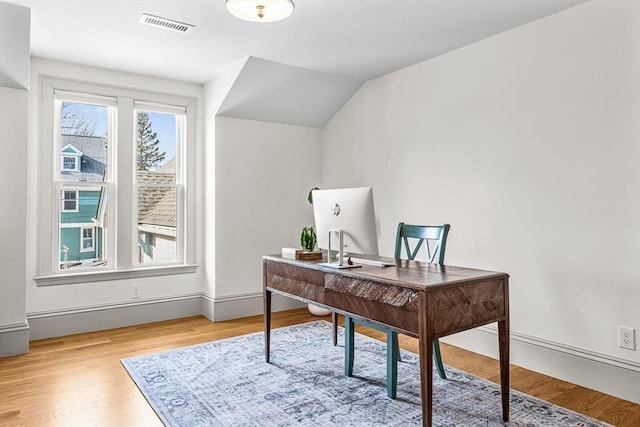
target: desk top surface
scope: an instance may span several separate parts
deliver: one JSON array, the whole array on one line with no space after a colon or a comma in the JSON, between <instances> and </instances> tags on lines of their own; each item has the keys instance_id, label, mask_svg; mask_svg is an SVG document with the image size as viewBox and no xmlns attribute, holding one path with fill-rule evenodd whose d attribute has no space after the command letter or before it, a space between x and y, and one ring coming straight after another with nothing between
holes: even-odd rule
<instances>
[{"instance_id":1,"label":"desk top surface","mask_svg":"<svg viewBox=\"0 0 640 427\"><path fill-rule=\"evenodd\" d=\"M510 277L507 273L447 265L431 264L425 262L379 257L368 257L373 259L377 258L386 261L395 261L395 265L383 267L364 265L356 268L340 269L322 265L326 260L307 261L284 258L280 255L265 255L264 260L288 264L332 274L336 274L357 279L367 279L400 286L423 290L430 287L454 286L466 282L473 282L479 280L504 279Z\"/></svg>"}]
</instances>

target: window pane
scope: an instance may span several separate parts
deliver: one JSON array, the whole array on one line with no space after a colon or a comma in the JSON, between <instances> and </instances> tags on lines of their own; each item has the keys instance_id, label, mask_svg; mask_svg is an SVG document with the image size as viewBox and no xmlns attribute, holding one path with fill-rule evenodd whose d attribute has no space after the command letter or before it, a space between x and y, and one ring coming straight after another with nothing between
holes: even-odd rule
<instances>
[{"instance_id":1,"label":"window pane","mask_svg":"<svg viewBox=\"0 0 640 427\"><path fill-rule=\"evenodd\" d=\"M172 114L143 111L136 111L137 125L137 160L138 182L152 182L157 179L157 183L175 183L176 123L176 116ZM149 175L150 171L155 174Z\"/></svg>"},{"instance_id":2,"label":"window pane","mask_svg":"<svg viewBox=\"0 0 640 427\"><path fill-rule=\"evenodd\" d=\"M136 114L137 128L137 170L136 174L138 185L137 201L138 205L138 231L137 260L139 264L177 261L177 234L176 230L177 218L176 184L176 168L175 164L177 140L177 116L173 114L138 110Z\"/></svg>"},{"instance_id":3,"label":"window pane","mask_svg":"<svg viewBox=\"0 0 640 427\"><path fill-rule=\"evenodd\" d=\"M107 168L107 146L108 108L104 106L71 102L63 101L61 105L59 129L60 180L70 181L104 182Z\"/></svg>"},{"instance_id":4,"label":"window pane","mask_svg":"<svg viewBox=\"0 0 640 427\"><path fill-rule=\"evenodd\" d=\"M85 187L79 190L61 190L61 197L63 208L59 216L59 240L60 244L59 267L65 269L105 266L106 260L107 214L107 196L106 187L99 187ZM74 203L75 209L67 212L67 207Z\"/></svg>"},{"instance_id":5,"label":"window pane","mask_svg":"<svg viewBox=\"0 0 640 427\"><path fill-rule=\"evenodd\" d=\"M141 264L153 262L171 262L177 260L176 228L177 220L176 187L144 186L139 186L138 191L138 262Z\"/></svg>"}]
</instances>

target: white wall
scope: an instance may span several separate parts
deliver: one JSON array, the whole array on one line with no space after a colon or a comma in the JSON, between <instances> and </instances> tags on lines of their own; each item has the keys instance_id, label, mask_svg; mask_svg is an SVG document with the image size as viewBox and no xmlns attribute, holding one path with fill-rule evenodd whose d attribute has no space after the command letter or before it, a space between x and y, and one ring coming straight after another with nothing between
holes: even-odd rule
<instances>
[{"instance_id":1,"label":"white wall","mask_svg":"<svg viewBox=\"0 0 640 427\"><path fill-rule=\"evenodd\" d=\"M199 314L202 289L202 267L192 274L149 277L132 279L48 286L39 286L32 279L36 274L36 241L38 198L46 189L37 188L39 130L39 117L40 75L46 75L81 81L153 91L196 98L198 106L202 105L203 87L198 85L92 68L71 64L33 58L31 70L29 160L28 174L33 178L29 184L27 256L27 314L32 327L32 340L56 332L50 329L39 331L33 329L47 328L47 322L53 319L71 318L80 314L93 318L100 317L95 313L130 308L142 312L145 302L149 305L148 316L136 319L135 314L128 318L120 311L105 315L102 323L97 326L88 324L87 329L112 327L130 322L135 323L179 316ZM197 193L203 191L202 172L204 168L202 114L198 112L195 145L195 162L188 166L195 177L189 190ZM196 224L191 224L196 232L203 229L204 211L201 197L196 197L194 209L190 218ZM202 256L203 238L197 233L191 244L196 257L195 262L200 265L203 261ZM164 304L172 301L184 301L183 305L173 314L165 305L164 311L151 308L151 304ZM142 284L143 296L140 300L132 300L130 294L131 284ZM74 332L65 325L60 332Z\"/></svg>"},{"instance_id":2,"label":"white wall","mask_svg":"<svg viewBox=\"0 0 640 427\"><path fill-rule=\"evenodd\" d=\"M28 8L11 4L0 2L0 86L5 87L21 89L29 89L30 44L30 9Z\"/></svg>"},{"instance_id":3,"label":"white wall","mask_svg":"<svg viewBox=\"0 0 640 427\"><path fill-rule=\"evenodd\" d=\"M25 314L26 298L24 286L26 267L25 253L26 249L26 221L25 217L27 180L28 90L0 87L0 178L3 183L0 189L0 268L0 357L28 352L28 327Z\"/></svg>"},{"instance_id":4,"label":"white wall","mask_svg":"<svg viewBox=\"0 0 640 427\"><path fill-rule=\"evenodd\" d=\"M215 172L216 154L216 147L215 118L220 107L247 60L243 59L231 65L222 73L204 85L204 97L203 120L205 147L204 159L205 165L215 165L211 167L205 167L203 171L205 186L203 194L204 200L205 227L203 231L204 240L203 293L202 314L210 319L214 318L215 277L216 265L216 246L215 242L216 236L215 222L216 218L216 176Z\"/></svg>"},{"instance_id":5,"label":"white wall","mask_svg":"<svg viewBox=\"0 0 640 427\"><path fill-rule=\"evenodd\" d=\"M26 269L25 248L26 222L25 218L27 185L28 178L27 169L28 110L29 60L30 9L0 2L0 179L3 184L0 190L0 259L0 357L24 353L28 351L28 325L25 314L26 295L24 286Z\"/></svg>"},{"instance_id":6,"label":"white wall","mask_svg":"<svg viewBox=\"0 0 640 427\"><path fill-rule=\"evenodd\" d=\"M532 357L515 345L512 362L640 402L640 352L617 348L617 325L627 325L640 332L640 153L640 2L635 0L590 2L367 83L326 126L323 133L323 187L372 184L381 231L380 244L382 254L392 255L397 222L440 224L451 223L446 263L508 272L511 276L510 291L512 338L534 342L615 369L622 369L610 378L591 372L566 372L572 368L543 355ZM468 334L450 341L486 353Z\"/></svg>"},{"instance_id":7,"label":"white wall","mask_svg":"<svg viewBox=\"0 0 640 427\"><path fill-rule=\"evenodd\" d=\"M320 182L320 129L217 116L215 126L215 197L216 201L215 238L215 288L214 303L246 299L247 307L223 308L225 304L215 305L221 309L214 313L215 320L262 312L262 255L280 253L282 247L299 246L299 235L303 226L313 224L313 210L306 199L308 191ZM252 306L253 312L242 311Z\"/></svg>"}]
</instances>

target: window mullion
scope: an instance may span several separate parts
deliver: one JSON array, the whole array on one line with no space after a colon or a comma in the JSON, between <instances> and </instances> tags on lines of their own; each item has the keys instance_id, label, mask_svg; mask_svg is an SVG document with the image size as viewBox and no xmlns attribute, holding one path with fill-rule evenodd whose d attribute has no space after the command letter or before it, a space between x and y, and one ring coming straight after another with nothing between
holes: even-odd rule
<instances>
[{"instance_id":1,"label":"window mullion","mask_svg":"<svg viewBox=\"0 0 640 427\"><path fill-rule=\"evenodd\" d=\"M117 231L116 252L116 269L131 269L134 262L134 254L135 230L136 219L132 205L134 198L134 172L136 159L135 154L134 102L133 98L120 97L118 101L117 120L117 136L118 148L116 152L116 165L117 204L116 227Z\"/></svg>"}]
</instances>

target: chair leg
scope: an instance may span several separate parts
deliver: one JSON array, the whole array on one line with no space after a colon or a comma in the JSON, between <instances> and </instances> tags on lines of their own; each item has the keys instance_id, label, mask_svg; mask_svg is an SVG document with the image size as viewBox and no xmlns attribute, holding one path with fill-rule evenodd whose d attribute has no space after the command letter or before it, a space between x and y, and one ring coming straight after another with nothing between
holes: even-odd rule
<instances>
[{"instance_id":1,"label":"chair leg","mask_svg":"<svg viewBox=\"0 0 640 427\"><path fill-rule=\"evenodd\" d=\"M333 334L333 346L337 346L338 325L338 323L337 312L332 312L332 316Z\"/></svg>"},{"instance_id":2,"label":"chair leg","mask_svg":"<svg viewBox=\"0 0 640 427\"><path fill-rule=\"evenodd\" d=\"M389 398L394 399L396 398L397 384L397 369L399 350L397 333L388 330L387 335L387 393Z\"/></svg>"},{"instance_id":3,"label":"chair leg","mask_svg":"<svg viewBox=\"0 0 640 427\"><path fill-rule=\"evenodd\" d=\"M444 369L440 351L439 340L434 338L433 343L433 354L439 376L443 379L446 379L446 375Z\"/></svg>"},{"instance_id":4,"label":"chair leg","mask_svg":"<svg viewBox=\"0 0 640 427\"><path fill-rule=\"evenodd\" d=\"M387 393L389 398L395 399L397 394L397 367L398 363L401 359L399 346L398 333L388 330L387 333ZM345 346L345 376L353 376L354 354L355 322L350 316L344 316ZM440 370L443 363L440 360L439 369L440 376L444 378L444 369ZM437 343L434 340L434 349ZM439 356L439 350L437 354Z\"/></svg>"},{"instance_id":5,"label":"chair leg","mask_svg":"<svg viewBox=\"0 0 640 427\"><path fill-rule=\"evenodd\" d=\"M401 359L401 355L399 345L399 340L396 340L395 350L396 354L396 355L398 362L402 361ZM397 333L394 333L396 336L397 338Z\"/></svg>"},{"instance_id":6,"label":"chair leg","mask_svg":"<svg viewBox=\"0 0 640 427\"><path fill-rule=\"evenodd\" d=\"M353 376L354 354L354 330L355 328L353 319L349 316L344 316L344 320L345 324L344 326L345 334L345 375L349 377Z\"/></svg>"}]
</instances>

